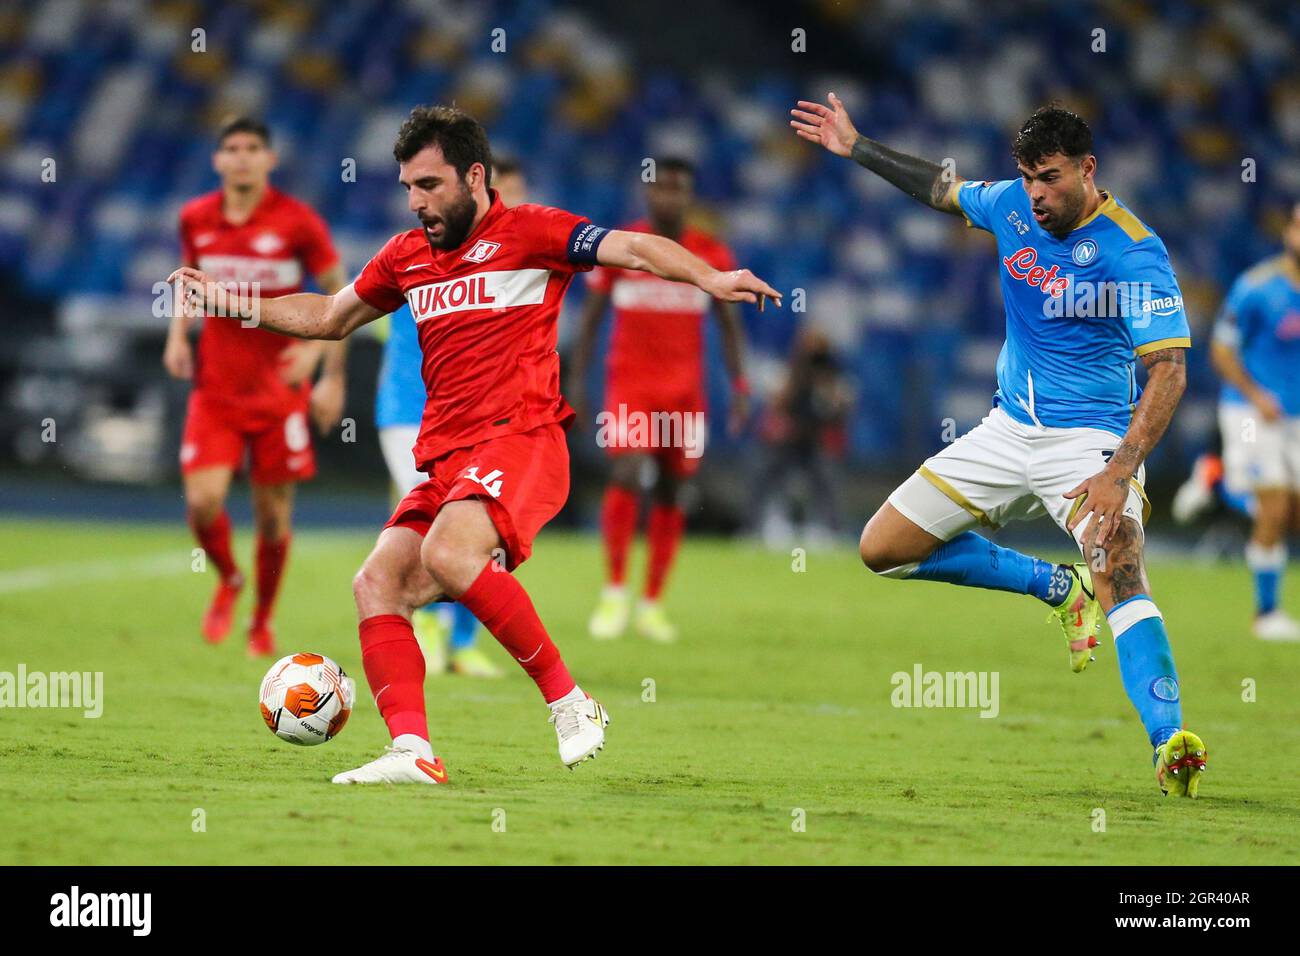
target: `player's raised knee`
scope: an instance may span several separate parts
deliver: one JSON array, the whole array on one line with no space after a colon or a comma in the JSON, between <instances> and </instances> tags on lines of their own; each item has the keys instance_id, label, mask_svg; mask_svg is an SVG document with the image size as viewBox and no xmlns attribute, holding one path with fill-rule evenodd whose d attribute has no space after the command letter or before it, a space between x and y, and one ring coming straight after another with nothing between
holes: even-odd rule
<instances>
[{"instance_id":1,"label":"player's raised knee","mask_svg":"<svg viewBox=\"0 0 1300 956\"><path fill-rule=\"evenodd\" d=\"M897 564L881 536L873 531L870 523L863 529L859 543L859 552L861 560L868 569L877 574L882 574L894 568Z\"/></svg>"}]
</instances>

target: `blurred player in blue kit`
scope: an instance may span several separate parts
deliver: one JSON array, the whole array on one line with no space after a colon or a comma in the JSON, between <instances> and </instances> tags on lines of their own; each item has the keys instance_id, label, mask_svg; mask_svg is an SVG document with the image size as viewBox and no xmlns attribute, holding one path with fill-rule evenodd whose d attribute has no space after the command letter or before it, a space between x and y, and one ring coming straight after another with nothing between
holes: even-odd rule
<instances>
[{"instance_id":1,"label":"blurred player in blue kit","mask_svg":"<svg viewBox=\"0 0 1300 956\"><path fill-rule=\"evenodd\" d=\"M1215 327L1211 359L1223 382L1218 416L1223 447L1223 484L1226 494L1253 497L1252 532L1244 554L1254 582L1256 609L1253 631L1261 640L1300 641L1300 625L1281 608L1281 580L1287 561L1286 536L1300 524L1300 203L1294 205L1283 234L1284 251L1256 265L1238 277L1222 305Z\"/></svg>"}]
</instances>

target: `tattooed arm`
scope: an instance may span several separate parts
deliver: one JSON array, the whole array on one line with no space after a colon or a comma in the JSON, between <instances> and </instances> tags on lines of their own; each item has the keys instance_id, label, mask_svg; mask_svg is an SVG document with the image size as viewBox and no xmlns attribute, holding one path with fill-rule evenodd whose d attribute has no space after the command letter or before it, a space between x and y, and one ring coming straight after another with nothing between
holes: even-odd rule
<instances>
[{"instance_id":1,"label":"tattooed arm","mask_svg":"<svg viewBox=\"0 0 1300 956\"><path fill-rule=\"evenodd\" d=\"M1147 384L1123 441L1116 451L1110 464L1124 469L1127 477L1132 477L1146 457L1163 436L1186 387L1186 350L1181 348L1168 348L1149 353L1141 357L1148 374Z\"/></svg>"},{"instance_id":2,"label":"tattooed arm","mask_svg":"<svg viewBox=\"0 0 1300 956\"><path fill-rule=\"evenodd\" d=\"M1085 497L1069 526L1070 531L1092 515L1095 519L1088 537L1097 545L1105 544L1115 532L1128 497L1129 483L1146 457L1164 435L1186 386L1186 350L1181 347L1156 350L1141 357L1148 372L1148 381L1126 433L1106 467L1100 472L1066 494L1066 498Z\"/></svg>"},{"instance_id":3,"label":"tattooed arm","mask_svg":"<svg viewBox=\"0 0 1300 956\"><path fill-rule=\"evenodd\" d=\"M809 101L798 101L798 108L791 110L792 119L790 124L801 138L820 144L836 155L850 157L860 165L878 175L913 198L937 210L954 215L963 214L954 196L961 179L937 164L896 151L858 133L840 100L832 92L829 96L829 106Z\"/></svg>"}]
</instances>

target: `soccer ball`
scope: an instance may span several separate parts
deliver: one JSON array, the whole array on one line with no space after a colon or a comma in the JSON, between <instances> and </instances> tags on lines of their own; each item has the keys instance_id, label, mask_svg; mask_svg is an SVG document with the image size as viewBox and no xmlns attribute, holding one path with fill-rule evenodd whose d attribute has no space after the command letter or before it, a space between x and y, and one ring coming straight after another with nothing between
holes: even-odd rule
<instances>
[{"instance_id":1,"label":"soccer ball","mask_svg":"<svg viewBox=\"0 0 1300 956\"><path fill-rule=\"evenodd\" d=\"M260 710L266 725L279 738L298 745L316 745L332 739L340 732L349 717L355 702L355 683L333 660L315 653L299 653L281 658L269 669L260 686Z\"/></svg>"}]
</instances>

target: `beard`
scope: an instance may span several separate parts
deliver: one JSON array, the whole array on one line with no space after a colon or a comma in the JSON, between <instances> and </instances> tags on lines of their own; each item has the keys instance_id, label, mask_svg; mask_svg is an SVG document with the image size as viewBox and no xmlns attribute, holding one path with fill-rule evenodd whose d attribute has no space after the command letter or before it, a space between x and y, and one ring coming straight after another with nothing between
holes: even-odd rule
<instances>
[{"instance_id":1,"label":"beard","mask_svg":"<svg viewBox=\"0 0 1300 956\"><path fill-rule=\"evenodd\" d=\"M1048 217L1041 223L1042 228L1050 234L1059 239L1068 234L1078 223L1082 217L1082 212L1086 203L1086 196L1081 188L1078 195L1070 197L1064 201L1059 209L1054 210L1041 207L1048 213Z\"/></svg>"},{"instance_id":2,"label":"beard","mask_svg":"<svg viewBox=\"0 0 1300 956\"><path fill-rule=\"evenodd\" d=\"M454 249L463 243L471 230L478 208L468 189L462 184L460 197L445 209L441 216L421 217L429 243L434 247L443 250ZM442 224L442 235L435 238L429 231L431 226Z\"/></svg>"}]
</instances>

